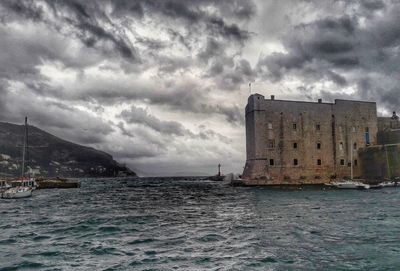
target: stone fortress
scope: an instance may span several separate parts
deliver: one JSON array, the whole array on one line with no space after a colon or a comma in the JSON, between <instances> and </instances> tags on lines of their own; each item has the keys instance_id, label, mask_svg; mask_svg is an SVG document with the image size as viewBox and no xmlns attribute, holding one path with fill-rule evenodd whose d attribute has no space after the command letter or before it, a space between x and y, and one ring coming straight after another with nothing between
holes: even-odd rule
<instances>
[{"instance_id":1,"label":"stone fortress","mask_svg":"<svg viewBox=\"0 0 400 271\"><path fill-rule=\"evenodd\" d=\"M343 100L337 100L333 103L324 103L321 99L315 102L276 100L274 96L268 99L258 93L249 97L245 112L246 126L246 142L247 156L246 163L242 177L246 185L321 184L337 180L353 177L374 180L400 176L400 128L399 119L394 112L392 117L377 117L376 102L370 102Z\"/></svg>"}]
</instances>

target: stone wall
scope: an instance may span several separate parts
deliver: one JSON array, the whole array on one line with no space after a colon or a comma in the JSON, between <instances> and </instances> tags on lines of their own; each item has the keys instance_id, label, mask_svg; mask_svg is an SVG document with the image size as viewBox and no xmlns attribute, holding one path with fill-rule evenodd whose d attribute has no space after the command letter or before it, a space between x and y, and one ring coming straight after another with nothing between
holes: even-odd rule
<instances>
[{"instance_id":1,"label":"stone wall","mask_svg":"<svg viewBox=\"0 0 400 271\"><path fill-rule=\"evenodd\" d=\"M371 180L378 180L386 178L392 178L400 176L400 144L393 144L389 145L378 145L362 149L359 151L360 163L363 178Z\"/></svg>"},{"instance_id":2,"label":"stone wall","mask_svg":"<svg viewBox=\"0 0 400 271\"><path fill-rule=\"evenodd\" d=\"M243 177L248 185L261 185L315 183L325 183L336 177L350 176L350 168L348 164L351 160L351 149L353 148L354 160L359 160L356 153L358 149L367 145L376 144L377 123L376 116L376 103L338 100L334 103L287 101L271 99L265 99L261 94L250 95L246 109L246 131L247 159ZM354 177L361 174L357 161L354 162ZM366 141L366 132L369 136L369 142Z\"/></svg>"},{"instance_id":3,"label":"stone wall","mask_svg":"<svg viewBox=\"0 0 400 271\"><path fill-rule=\"evenodd\" d=\"M400 143L400 123L399 118L394 111L392 117L379 117L378 120L378 129L377 138L378 144L382 145L387 144L395 144Z\"/></svg>"}]
</instances>

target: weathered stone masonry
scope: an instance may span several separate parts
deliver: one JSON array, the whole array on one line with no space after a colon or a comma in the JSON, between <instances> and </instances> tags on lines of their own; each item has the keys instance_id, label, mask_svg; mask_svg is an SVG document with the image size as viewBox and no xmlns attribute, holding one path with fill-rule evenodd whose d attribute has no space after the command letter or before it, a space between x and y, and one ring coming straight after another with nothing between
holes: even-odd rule
<instances>
[{"instance_id":1,"label":"weathered stone masonry","mask_svg":"<svg viewBox=\"0 0 400 271\"><path fill-rule=\"evenodd\" d=\"M246 137L247 159L243 175L246 185L257 185L325 183L335 178L342 178L350 176L351 153L353 153L353 162L354 176L362 176L362 171L358 159L358 149L377 144L377 114L375 102L369 102L342 100L337 100L333 103L310 102L275 100L273 96L269 99L265 99L263 95L256 94L249 96L246 108Z\"/></svg>"}]
</instances>

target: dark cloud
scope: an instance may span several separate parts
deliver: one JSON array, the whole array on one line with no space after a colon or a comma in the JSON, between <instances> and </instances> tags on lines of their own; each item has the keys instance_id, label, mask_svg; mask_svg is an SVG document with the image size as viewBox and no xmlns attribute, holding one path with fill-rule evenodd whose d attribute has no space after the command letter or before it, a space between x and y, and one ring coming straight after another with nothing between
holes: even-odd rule
<instances>
[{"instance_id":1,"label":"dark cloud","mask_svg":"<svg viewBox=\"0 0 400 271\"><path fill-rule=\"evenodd\" d=\"M134 137L133 133L132 133L126 129L124 123L120 121L116 126L120 129L123 135L133 138Z\"/></svg>"},{"instance_id":2,"label":"dark cloud","mask_svg":"<svg viewBox=\"0 0 400 271\"><path fill-rule=\"evenodd\" d=\"M379 108L396 107L399 101L395 95L400 77L400 70L396 63L400 60L397 49L400 45L399 18L400 4L392 1L355 1L337 2L338 6L324 5L330 1L313 2L308 0L307 7L315 10L313 14L318 14L314 20L298 23L286 29L282 36L284 52L277 52L260 57L256 69L259 76L273 83L281 83L290 78L294 78L306 84L307 89L313 88L314 95L318 92L323 96L329 98L337 97L377 101ZM312 87L318 84L324 84L331 81L336 86L330 90ZM352 95L345 94L340 88L352 88ZM337 6L337 12L333 12Z\"/></svg>"},{"instance_id":3,"label":"dark cloud","mask_svg":"<svg viewBox=\"0 0 400 271\"><path fill-rule=\"evenodd\" d=\"M295 70L309 72L311 68L312 73L320 74L325 72L330 74L326 77L334 79L334 82L339 82L343 85L343 80L337 80L339 75L331 70L335 68L344 69L355 67L360 64L356 50L358 42L354 35L358 24L346 15L338 18L326 18L309 23L296 26L292 32L287 36L284 43L288 52L286 53L274 53L259 60L258 67L259 72L263 73L264 67L268 70L267 76L274 80L281 80L286 73ZM317 62L317 67L312 71L310 64Z\"/></svg>"},{"instance_id":4,"label":"dark cloud","mask_svg":"<svg viewBox=\"0 0 400 271\"><path fill-rule=\"evenodd\" d=\"M385 3L383 1L379 0L365 0L360 2L363 7L370 10L374 10L372 11L383 9L385 7Z\"/></svg>"},{"instance_id":5,"label":"dark cloud","mask_svg":"<svg viewBox=\"0 0 400 271\"><path fill-rule=\"evenodd\" d=\"M53 26L66 29L65 24L72 26L73 32L86 46L91 47L96 46L99 41L110 42L123 58L131 59L135 61L139 61L139 57L134 46L130 44L123 32L121 33L108 17L106 13L101 9L103 6L95 4L95 2L86 2L86 5L79 2L70 0L66 1L32 1L27 0L15 2L4 1L0 3L8 11L15 14L16 18L22 16L29 20L42 21L51 25L52 22L48 14L44 15L42 5L46 3L49 10L53 11L52 14L62 22ZM106 30L111 27L114 31Z\"/></svg>"},{"instance_id":6,"label":"dark cloud","mask_svg":"<svg viewBox=\"0 0 400 271\"><path fill-rule=\"evenodd\" d=\"M187 132L183 125L175 121L163 121L150 114L144 109L133 106L131 106L130 110L123 110L120 115L120 117L130 124L141 124L146 126L162 134L171 135L184 136Z\"/></svg>"},{"instance_id":7,"label":"dark cloud","mask_svg":"<svg viewBox=\"0 0 400 271\"><path fill-rule=\"evenodd\" d=\"M37 21L42 20L43 16L43 9L39 6L36 5L35 1L19 1L5 0L1 2L1 4L5 8L11 11L21 17ZM2 17L6 17L11 15L9 14L2 14L1 18Z\"/></svg>"}]
</instances>

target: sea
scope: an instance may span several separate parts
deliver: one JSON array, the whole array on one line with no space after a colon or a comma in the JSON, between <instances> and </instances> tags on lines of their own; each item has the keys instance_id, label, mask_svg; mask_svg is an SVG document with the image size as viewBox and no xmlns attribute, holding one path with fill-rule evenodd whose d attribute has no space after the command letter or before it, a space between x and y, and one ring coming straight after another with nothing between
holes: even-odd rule
<instances>
[{"instance_id":1,"label":"sea","mask_svg":"<svg viewBox=\"0 0 400 271\"><path fill-rule=\"evenodd\" d=\"M225 183L206 181L195 178L135 178L129 179L82 179L80 189L36 190L31 198L14 200L0 200L0 270L400 270L400 188L385 188L377 190L337 190L324 187L302 187L280 188L254 187L232 187Z\"/></svg>"}]
</instances>

